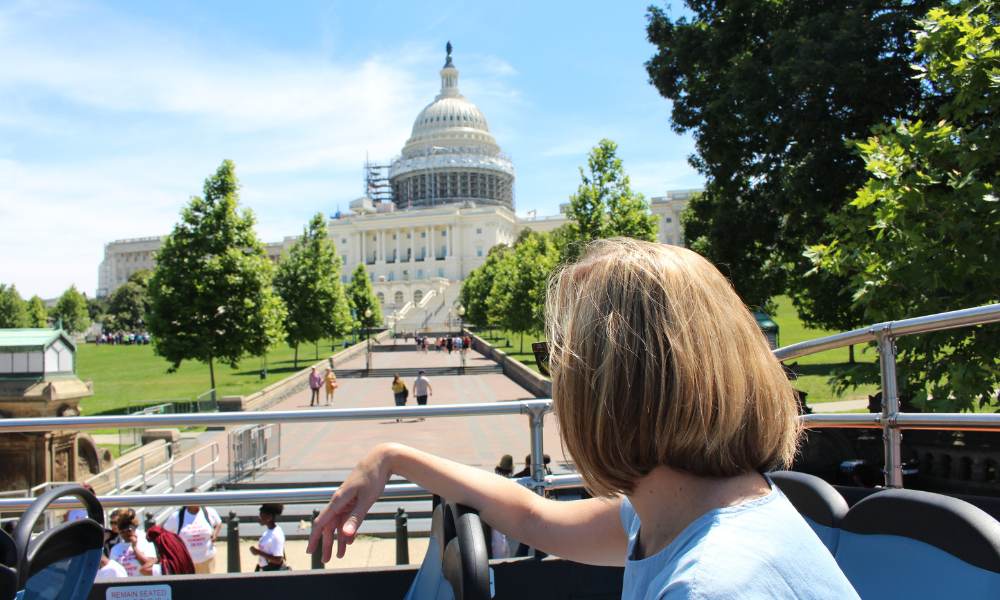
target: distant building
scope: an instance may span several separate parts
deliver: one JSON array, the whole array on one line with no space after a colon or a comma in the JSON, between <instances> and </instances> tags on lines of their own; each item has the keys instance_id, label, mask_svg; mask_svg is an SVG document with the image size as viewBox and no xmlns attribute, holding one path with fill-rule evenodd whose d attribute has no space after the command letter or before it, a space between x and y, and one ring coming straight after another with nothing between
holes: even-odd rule
<instances>
[{"instance_id":1,"label":"distant building","mask_svg":"<svg viewBox=\"0 0 1000 600\"><path fill-rule=\"evenodd\" d=\"M387 320L402 329L438 328L457 318L454 310L462 280L484 261L489 249L499 244L511 244L524 227L545 233L567 222L565 215L521 218L515 214L515 172L511 159L503 154L478 107L459 93L459 72L453 63L450 51L440 72L441 84L439 95L416 116L410 136L398 157L386 165L367 164L367 195L351 202L349 214L338 213L328 222L328 232L342 258L344 282L359 263L366 266ZM107 295L138 269L153 267L153 255L162 238L148 238L108 243L101 267L98 295ZM684 244L679 216L696 190L678 190L650 199L651 209L657 217L660 241L673 244ZM287 236L282 242L267 244L268 253L275 262L296 238Z\"/></svg>"}]
</instances>

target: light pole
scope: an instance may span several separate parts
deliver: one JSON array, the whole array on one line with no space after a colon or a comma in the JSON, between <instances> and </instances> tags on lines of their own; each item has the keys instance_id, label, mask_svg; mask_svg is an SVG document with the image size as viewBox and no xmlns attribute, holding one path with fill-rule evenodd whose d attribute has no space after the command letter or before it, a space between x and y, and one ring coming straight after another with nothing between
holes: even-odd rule
<instances>
[{"instance_id":1,"label":"light pole","mask_svg":"<svg viewBox=\"0 0 1000 600\"><path fill-rule=\"evenodd\" d=\"M366 335L366 370L370 372L371 368L371 347L369 335L370 333L370 327L369 320L373 314L371 309L367 308L364 313L365 337Z\"/></svg>"},{"instance_id":2,"label":"light pole","mask_svg":"<svg viewBox=\"0 0 1000 600\"><path fill-rule=\"evenodd\" d=\"M463 318L465 313L465 309L463 305L459 304L456 311L459 318L459 337L463 342L460 352L461 367L464 369L466 365L466 348L464 343Z\"/></svg>"}]
</instances>

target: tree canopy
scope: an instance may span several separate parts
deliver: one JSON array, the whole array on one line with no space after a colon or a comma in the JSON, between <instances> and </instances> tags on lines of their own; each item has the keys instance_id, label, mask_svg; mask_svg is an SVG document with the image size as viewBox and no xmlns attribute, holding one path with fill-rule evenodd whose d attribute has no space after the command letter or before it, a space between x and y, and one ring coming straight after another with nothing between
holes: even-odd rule
<instances>
[{"instance_id":1,"label":"tree canopy","mask_svg":"<svg viewBox=\"0 0 1000 600\"><path fill-rule=\"evenodd\" d=\"M522 231L511 252L502 252L494 268L493 282L488 301L487 313L489 321L509 330L518 332L539 331L544 327L544 306L548 280L559 259L559 253L549 236L526 229ZM523 334L521 340L521 350L523 353Z\"/></svg>"},{"instance_id":2,"label":"tree canopy","mask_svg":"<svg viewBox=\"0 0 1000 600\"><path fill-rule=\"evenodd\" d=\"M692 16L672 20L661 8L649 8L647 35L658 50L646 65L651 82L672 104L672 126L675 131L693 133L697 153L689 161L706 179L705 192L691 202L684 221L685 236L691 248L709 258L729 277L747 304L766 307L772 297L787 290L805 319L816 326L843 327L853 325L859 314L842 308L850 305L845 276L811 273L809 281L802 281L813 265L802 255L806 246L827 239L828 217L840 210L865 179L864 165L846 142L866 136L873 125L913 109L920 96L920 83L911 79L910 67L913 18L923 14L928 2L904 0L853 0L826 2L807 0L745 1L722 3L686 1Z\"/></svg>"},{"instance_id":3,"label":"tree canopy","mask_svg":"<svg viewBox=\"0 0 1000 600\"><path fill-rule=\"evenodd\" d=\"M1000 302L1000 203L996 194L1000 176L1000 123L996 119L1000 105L1000 29L996 25L998 4L995 0L961 2L932 9L919 23L914 70L928 94L925 104L910 117L882 125L857 146L869 175L846 209L834 219L833 240L813 247L810 255L817 270L849 278L854 303L871 323ZM918 406L935 410L966 410L992 401L1000 384L1000 339L994 325L900 338L898 342L901 395L911 397ZM841 379L842 384L879 380L873 368Z\"/></svg>"},{"instance_id":4,"label":"tree canopy","mask_svg":"<svg viewBox=\"0 0 1000 600\"><path fill-rule=\"evenodd\" d=\"M359 263L352 274L351 280L346 291L350 307L354 312L354 318L357 325L363 328L372 328L380 326L383 322L383 318L379 301L374 292L371 280L363 263ZM371 310L371 317L365 317L365 312Z\"/></svg>"},{"instance_id":5,"label":"tree canopy","mask_svg":"<svg viewBox=\"0 0 1000 600\"><path fill-rule=\"evenodd\" d=\"M460 299L466 310L465 320L481 327L486 327L492 324L489 317L490 297L499 265L511 250L509 246L501 244L491 248L488 252L484 263L479 267L471 271L462 284Z\"/></svg>"},{"instance_id":6,"label":"tree canopy","mask_svg":"<svg viewBox=\"0 0 1000 600\"><path fill-rule=\"evenodd\" d=\"M91 325L88 309L88 304L86 296L77 290L74 284L60 296L52 312L53 319L61 320L63 329L70 333L82 333Z\"/></svg>"},{"instance_id":7,"label":"tree canopy","mask_svg":"<svg viewBox=\"0 0 1000 600\"><path fill-rule=\"evenodd\" d=\"M580 166L581 183L576 193L571 196L567 213L569 221L558 234L566 260L577 257L587 243L595 239L620 236L655 241L657 230L657 224L644 197L631 189L630 180L617 153L617 144L609 139L603 139L589 152L587 170Z\"/></svg>"},{"instance_id":8,"label":"tree canopy","mask_svg":"<svg viewBox=\"0 0 1000 600\"><path fill-rule=\"evenodd\" d=\"M151 272L147 270L140 270L130 276L127 282L116 289L110 296L106 315L106 324L110 329L139 330L145 327L150 305L148 286Z\"/></svg>"},{"instance_id":9,"label":"tree canopy","mask_svg":"<svg viewBox=\"0 0 1000 600\"><path fill-rule=\"evenodd\" d=\"M22 298L18 292L15 285L10 285L0 284L0 328L15 328L30 327L30 322L27 303Z\"/></svg>"},{"instance_id":10,"label":"tree canopy","mask_svg":"<svg viewBox=\"0 0 1000 600\"><path fill-rule=\"evenodd\" d=\"M323 214L316 214L303 231L302 237L296 241L279 264L273 285L288 310L284 322L287 342L295 349L295 367L297 363L299 345L339 336L350 331L352 323L348 301L340 281L341 261L333 242L329 239Z\"/></svg>"},{"instance_id":11,"label":"tree canopy","mask_svg":"<svg viewBox=\"0 0 1000 600\"><path fill-rule=\"evenodd\" d=\"M156 353L169 361L173 371L185 360L197 360L209 364L211 384L215 388L214 361L219 360L234 367L239 359L247 355L261 355L281 337L285 308L272 287L273 268L254 230L254 216L249 210L238 210L238 183L233 162L226 160L204 184L204 197L193 197L157 255L157 266L150 280L150 307L148 322Z\"/></svg>"},{"instance_id":12,"label":"tree canopy","mask_svg":"<svg viewBox=\"0 0 1000 600\"><path fill-rule=\"evenodd\" d=\"M27 306L28 318L28 327L44 328L48 326L48 311L44 304L43 300L35 294L28 302Z\"/></svg>"}]
</instances>

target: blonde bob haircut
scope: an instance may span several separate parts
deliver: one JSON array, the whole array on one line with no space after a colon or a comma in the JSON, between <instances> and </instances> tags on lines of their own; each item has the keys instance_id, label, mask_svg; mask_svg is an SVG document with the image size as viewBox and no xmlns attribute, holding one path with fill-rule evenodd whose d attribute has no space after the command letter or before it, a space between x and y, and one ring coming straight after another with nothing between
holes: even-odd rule
<instances>
[{"instance_id":1,"label":"blonde bob haircut","mask_svg":"<svg viewBox=\"0 0 1000 600\"><path fill-rule=\"evenodd\" d=\"M550 281L546 305L546 326L550 349L553 401L565 444L590 490L600 496L632 492L637 480L662 465L707 477L724 477L787 466L795 454L800 431L795 394L755 320L727 280L712 264L691 250L662 244L618 238L591 242L580 260L561 269Z\"/></svg>"}]
</instances>

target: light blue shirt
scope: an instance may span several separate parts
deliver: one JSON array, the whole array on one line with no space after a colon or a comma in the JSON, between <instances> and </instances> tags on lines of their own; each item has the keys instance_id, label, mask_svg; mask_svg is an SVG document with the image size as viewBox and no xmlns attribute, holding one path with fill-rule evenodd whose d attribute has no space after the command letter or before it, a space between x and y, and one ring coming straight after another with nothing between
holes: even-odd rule
<instances>
[{"instance_id":1,"label":"light blue shirt","mask_svg":"<svg viewBox=\"0 0 1000 600\"><path fill-rule=\"evenodd\" d=\"M693 521L663 550L640 560L633 560L641 522L628 498L623 498L620 516L629 540L622 595L625 600L641 600L688 598L743 598L850 599L859 597L827 549L782 493L772 482L770 494L738 505L712 510Z\"/></svg>"}]
</instances>

